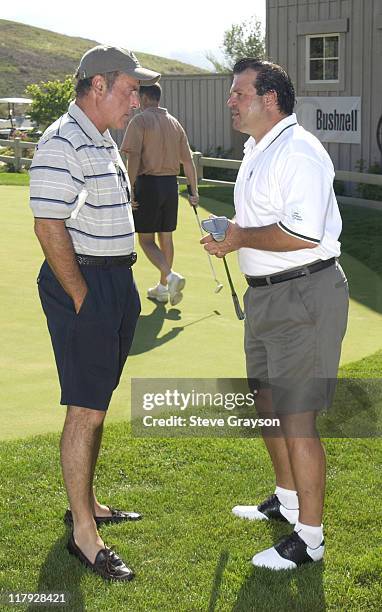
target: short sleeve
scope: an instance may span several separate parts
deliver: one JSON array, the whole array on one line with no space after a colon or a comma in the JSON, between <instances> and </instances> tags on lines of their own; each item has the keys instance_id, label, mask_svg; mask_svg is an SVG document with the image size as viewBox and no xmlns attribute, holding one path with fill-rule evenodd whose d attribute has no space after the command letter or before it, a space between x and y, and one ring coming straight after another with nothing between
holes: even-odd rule
<instances>
[{"instance_id":1,"label":"short sleeve","mask_svg":"<svg viewBox=\"0 0 382 612\"><path fill-rule=\"evenodd\" d=\"M144 130L143 126L138 119L139 115L137 118L133 118L130 122L126 130L124 138L121 146L121 150L127 153L141 153L142 147L143 146Z\"/></svg>"},{"instance_id":2,"label":"short sleeve","mask_svg":"<svg viewBox=\"0 0 382 612\"><path fill-rule=\"evenodd\" d=\"M192 159L192 155L188 141L187 136L183 128L181 127L180 153L180 159L181 163L189 161Z\"/></svg>"},{"instance_id":3,"label":"short sleeve","mask_svg":"<svg viewBox=\"0 0 382 612\"><path fill-rule=\"evenodd\" d=\"M30 206L35 217L57 219L66 219L70 217L71 213L76 207L79 195L85 184L80 165L76 157L76 153L69 141L59 137L53 137L46 141L40 141L35 152L30 169Z\"/></svg>"},{"instance_id":4,"label":"short sleeve","mask_svg":"<svg viewBox=\"0 0 382 612\"><path fill-rule=\"evenodd\" d=\"M314 243L319 244L324 234L325 220L332 193L333 174L325 163L314 160L299 154L295 154L288 157L278 177L280 191L283 207L283 211L277 226L287 233L294 236Z\"/></svg>"}]
</instances>

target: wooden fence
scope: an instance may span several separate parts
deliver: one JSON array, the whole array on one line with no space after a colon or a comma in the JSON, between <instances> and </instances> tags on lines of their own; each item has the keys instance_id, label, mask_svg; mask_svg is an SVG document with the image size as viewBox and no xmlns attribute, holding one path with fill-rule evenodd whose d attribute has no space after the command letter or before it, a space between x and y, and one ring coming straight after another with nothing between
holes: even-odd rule
<instances>
[{"instance_id":1,"label":"wooden fence","mask_svg":"<svg viewBox=\"0 0 382 612\"><path fill-rule=\"evenodd\" d=\"M2 155L0 153L0 161L10 164L13 164L14 170L18 172L24 167L28 169L32 161L30 158L22 157L23 150L32 148L34 150L36 147L36 143L32 142L28 142L24 141L17 137L13 140L0 140L0 147L13 148L14 156Z\"/></svg>"},{"instance_id":2,"label":"wooden fence","mask_svg":"<svg viewBox=\"0 0 382 612\"><path fill-rule=\"evenodd\" d=\"M197 173L199 184L230 185L234 184L231 182L204 178L204 168L222 168L235 170L239 170L242 161L228 159L204 157L200 152L193 152L193 158ZM16 171L20 171L24 167L29 168L32 159L22 157L23 150L27 148L35 148L37 143L22 141L19 137L13 140L0 140L0 146L14 149L14 156L8 156L0 155L0 161L7 163L12 163ZM345 171L336 171L335 176L336 180L373 185L382 187L382 175ZM351 198L342 196L338 198L341 202L349 203L353 200L355 204L367 201L355 198ZM179 177L179 183L186 183L186 177ZM377 204L382 206L382 203L377 202Z\"/></svg>"}]
</instances>

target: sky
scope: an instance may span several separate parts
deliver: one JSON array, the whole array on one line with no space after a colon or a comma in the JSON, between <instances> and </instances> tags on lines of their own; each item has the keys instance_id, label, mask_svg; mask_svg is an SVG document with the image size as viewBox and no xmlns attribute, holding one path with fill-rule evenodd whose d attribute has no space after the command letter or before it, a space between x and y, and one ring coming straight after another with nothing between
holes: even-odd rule
<instances>
[{"instance_id":1,"label":"sky","mask_svg":"<svg viewBox=\"0 0 382 612\"><path fill-rule=\"evenodd\" d=\"M265 24L265 0L240 0L235 8L232 2L228 2L224 5L220 0L162 0L138 0L134 2L115 0L99 3L103 8L97 8L98 3L85 0L67 0L57 3L40 0L17 0L17 2L3 2L0 14L0 18L20 22L54 31L59 33L91 39L106 44L121 46L133 50L176 59L211 69L212 65L205 58L206 52L212 52L217 58L222 59L221 48L224 32L234 23L240 23L254 15Z\"/></svg>"}]
</instances>

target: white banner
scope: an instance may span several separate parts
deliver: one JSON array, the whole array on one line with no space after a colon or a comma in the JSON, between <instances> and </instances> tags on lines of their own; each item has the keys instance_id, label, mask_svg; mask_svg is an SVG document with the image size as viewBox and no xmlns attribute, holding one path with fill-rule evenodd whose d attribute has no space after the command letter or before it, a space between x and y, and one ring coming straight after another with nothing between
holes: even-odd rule
<instances>
[{"instance_id":1,"label":"white banner","mask_svg":"<svg viewBox=\"0 0 382 612\"><path fill-rule=\"evenodd\" d=\"M311 132L322 142L348 143L361 144L361 97L297 97L296 113L299 123L306 129Z\"/></svg>"}]
</instances>

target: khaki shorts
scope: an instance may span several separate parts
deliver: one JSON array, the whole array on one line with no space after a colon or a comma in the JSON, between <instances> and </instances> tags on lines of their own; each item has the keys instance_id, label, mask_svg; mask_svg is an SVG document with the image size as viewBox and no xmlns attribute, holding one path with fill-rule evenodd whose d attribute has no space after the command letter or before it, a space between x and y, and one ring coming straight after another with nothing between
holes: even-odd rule
<instances>
[{"instance_id":1,"label":"khaki shorts","mask_svg":"<svg viewBox=\"0 0 382 612\"><path fill-rule=\"evenodd\" d=\"M264 287L248 288L244 297L245 314L245 346L247 374L252 389L267 388L272 389L272 407L275 414L317 411L329 408L333 397L341 352L341 346L347 324L349 295L347 280L341 266L336 262L333 266L299 278Z\"/></svg>"}]
</instances>

